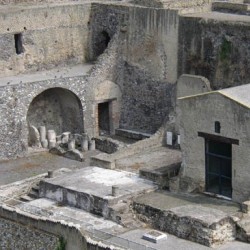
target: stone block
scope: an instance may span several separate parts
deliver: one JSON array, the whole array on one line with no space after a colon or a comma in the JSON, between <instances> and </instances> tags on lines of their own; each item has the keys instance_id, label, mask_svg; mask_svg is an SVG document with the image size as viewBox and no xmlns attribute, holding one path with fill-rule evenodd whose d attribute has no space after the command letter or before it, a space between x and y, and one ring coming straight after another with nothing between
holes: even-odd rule
<instances>
[{"instance_id":1,"label":"stone block","mask_svg":"<svg viewBox=\"0 0 250 250\"><path fill-rule=\"evenodd\" d=\"M82 154L79 150L75 149L71 149L73 150L70 150L65 153L64 154L63 156L70 159L80 161L80 162L84 161L84 158Z\"/></svg>"},{"instance_id":2,"label":"stone block","mask_svg":"<svg viewBox=\"0 0 250 250\"><path fill-rule=\"evenodd\" d=\"M244 202L243 202L241 206L243 214L244 213L250 213L250 201L246 201Z\"/></svg>"}]
</instances>

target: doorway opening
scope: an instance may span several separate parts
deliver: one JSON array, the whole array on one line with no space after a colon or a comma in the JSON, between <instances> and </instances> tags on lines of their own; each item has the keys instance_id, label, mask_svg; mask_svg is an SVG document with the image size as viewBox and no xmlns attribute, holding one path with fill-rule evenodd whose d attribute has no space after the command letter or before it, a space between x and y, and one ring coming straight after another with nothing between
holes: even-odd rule
<instances>
[{"instance_id":1,"label":"doorway opening","mask_svg":"<svg viewBox=\"0 0 250 250\"><path fill-rule=\"evenodd\" d=\"M206 139L205 144L206 171L206 192L214 193L225 196L231 198L232 196L232 144L213 140L210 139Z\"/></svg>"},{"instance_id":2,"label":"doorway opening","mask_svg":"<svg viewBox=\"0 0 250 250\"><path fill-rule=\"evenodd\" d=\"M98 123L99 135L109 135L110 133L110 102L103 102L98 104Z\"/></svg>"}]
</instances>

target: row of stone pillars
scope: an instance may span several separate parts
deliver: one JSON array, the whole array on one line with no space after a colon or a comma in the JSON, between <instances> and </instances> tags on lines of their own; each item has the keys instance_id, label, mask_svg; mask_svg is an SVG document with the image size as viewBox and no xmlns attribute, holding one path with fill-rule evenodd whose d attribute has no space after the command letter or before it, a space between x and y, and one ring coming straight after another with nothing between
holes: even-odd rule
<instances>
[{"instance_id":1,"label":"row of stone pillars","mask_svg":"<svg viewBox=\"0 0 250 250\"><path fill-rule=\"evenodd\" d=\"M50 130L46 131L46 127L45 126L41 126L37 129L39 130L41 146L44 148L48 148L50 149L60 145L61 144L67 144L68 146L68 150L72 150L76 148L76 139L80 140L81 147L81 151L95 150L95 140L91 139L90 141L86 132L81 135L77 134L78 138L76 138L76 135L70 133L72 132L65 132L60 135L56 135L56 133L54 130Z\"/></svg>"}]
</instances>

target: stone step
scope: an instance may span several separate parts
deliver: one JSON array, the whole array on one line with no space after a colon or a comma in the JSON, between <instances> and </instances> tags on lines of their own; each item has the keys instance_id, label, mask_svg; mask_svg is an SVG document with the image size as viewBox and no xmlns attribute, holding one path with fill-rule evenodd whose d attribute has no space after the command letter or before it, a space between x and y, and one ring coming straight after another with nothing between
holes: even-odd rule
<instances>
[{"instance_id":1,"label":"stone step","mask_svg":"<svg viewBox=\"0 0 250 250\"><path fill-rule=\"evenodd\" d=\"M242 241L250 243L250 215L248 214L244 216L243 217L243 218L236 223L237 225L236 230L237 228L236 234L236 238Z\"/></svg>"},{"instance_id":2,"label":"stone step","mask_svg":"<svg viewBox=\"0 0 250 250\"><path fill-rule=\"evenodd\" d=\"M140 140L144 139L149 138L152 134L141 132L135 131L124 129L116 129L115 134L119 136L125 137L136 140Z\"/></svg>"},{"instance_id":3,"label":"stone step","mask_svg":"<svg viewBox=\"0 0 250 250\"><path fill-rule=\"evenodd\" d=\"M37 191L31 190L28 195L30 197L35 199L39 197L39 193Z\"/></svg>"},{"instance_id":4,"label":"stone step","mask_svg":"<svg viewBox=\"0 0 250 250\"><path fill-rule=\"evenodd\" d=\"M27 195L22 195L24 196L21 196L19 200L23 202L29 202L34 200L35 199Z\"/></svg>"},{"instance_id":5,"label":"stone step","mask_svg":"<svg viewBox=\"0 0 250 250\"><path fill-rule=\"evenodd\" d=\"M171 164L167 166L161 167L147 168L143 168L139 170L140 177L145 179L150 180L154 182L162 189L169 188L169 180L174 177L178 176L181 165L181 162L176 162L178 163Z\"/></svg>"}]
</instances>

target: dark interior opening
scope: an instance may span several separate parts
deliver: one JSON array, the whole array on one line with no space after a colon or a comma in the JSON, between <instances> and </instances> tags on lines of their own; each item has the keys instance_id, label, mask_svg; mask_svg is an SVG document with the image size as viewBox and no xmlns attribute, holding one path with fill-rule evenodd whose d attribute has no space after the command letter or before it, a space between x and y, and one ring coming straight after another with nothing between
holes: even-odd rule
<instances>
[{"instance_id":1,"label":"dark interior opening","mask_svg":"<svg viewBox=\"0 0 250 250\"><path fill-rule=\"evenodd\" d=\"M27 115L27 120L28 124L36 127L37 128L40 126L46 126L47 130L51 129L55 130L58 135L64 132L81 133L83 132L83 117L82 106L80 101L78 97L72 92L66 89L60 88L51 88L46 90L34 98L29 107Z\"/></svg>"},{"instance_id":2,"label":"dark interior opening","mask_svg":"<svg viewBox=\"0 0 250 250\"><path fill-rule=\"evenodd\" d=\"M98 35L96 44L95 48L96 52L95 53L96 57L97 57L103 53L108 46L109 43L111 38L110 38L109 34L105 31L103 31Z\"/></svg>"},{"instance_id":3,"label":"dark interior opening","mask_svg":"<svg viewBox=\"0 0 250 250\"><path fill-rule=\"evenodd\" d=\"M206 191L209 192L222 195L228 197L232 197L232 145L228 143L225 143L206 139Z\"/></svg>"},{"instance_id":4,"label":"dark interior opening","mask_svg":"<svg viewBox=\"0 0 250 250\"><path fill-rule=\"evenodd\" d=\"M106 102L98 104L98 115L99 133L100 135L109 134L110 134L110 125L109 108L109 102Z\"/></svg>"},{"instance_id":5,"label":"dark interior opening","mask_svg":"<svg viewBox=\"0 0 250 250\"><path fill-rule=\"evenodd\" d=\"M21 33L17 33L19 34L14 34L15 46L16 54L20 54L24 52L23 43L23 38Z\"/></svg>"}]
</instances>

